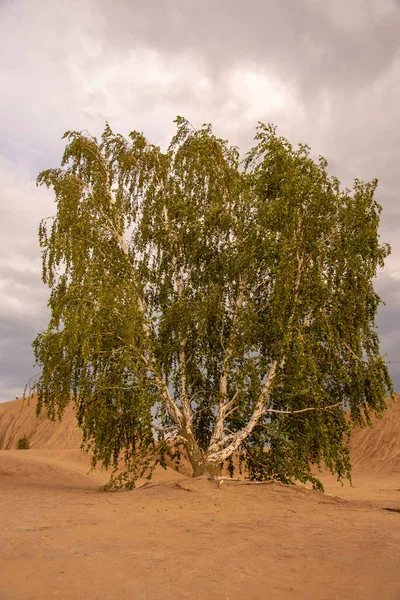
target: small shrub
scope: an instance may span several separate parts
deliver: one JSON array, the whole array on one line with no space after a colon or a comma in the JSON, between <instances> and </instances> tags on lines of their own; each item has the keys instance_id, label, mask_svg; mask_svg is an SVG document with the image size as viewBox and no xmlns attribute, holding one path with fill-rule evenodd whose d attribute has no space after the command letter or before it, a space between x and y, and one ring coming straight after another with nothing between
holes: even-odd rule
<instances>
[{"instance_id":1,"label":"small shrub","mask_svg":"<svg viewBox=\"0 0 400 600\"><path fill-rule=\"evenodd\" d=\"M30 442L27 436L26 435L19 439L19 440L17 444L17 449L21 449L26 450L30 449Z\"/></svg>"}]
</instances>

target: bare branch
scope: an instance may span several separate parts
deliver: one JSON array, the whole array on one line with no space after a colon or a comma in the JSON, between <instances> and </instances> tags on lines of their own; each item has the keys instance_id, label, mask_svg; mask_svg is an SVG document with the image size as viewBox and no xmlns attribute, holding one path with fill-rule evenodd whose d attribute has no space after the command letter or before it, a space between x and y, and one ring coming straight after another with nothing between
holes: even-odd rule
<instances>
[{"instance_id":1,"label":"bare branch","mask_svg":"<svg viewBox=\"0 0 400 600\"><path fill-rule=\"evenodd\" d=\"M155 430L159 432L166 433L170 431L176 430L179 428L175 425L164 427L160 427L153 424L150 426Z\"/></svg>"},{"instance_id":2,"label":"bare branch","mask_svg":"<svg viewBox=\"0 0 400 600\"><path fill-rule=\"evenodd\" d=\"M189 401L190 403L195 400L194 399L195 397L202 393L208 392L208 390L202 389L197 391L189 398L188 402ZM194 414L197 414L197 412L201 412L202 411L198 411Z\"/></svg>"},{"instance_id":3,"label":"bare branch","mask_svg":"<svg viewBox=\"0 0 400 600\"><path fill-rule=\"evenodd\" d=\"M265 409L264 413L285 414L297 414L306 412L311 411L326 410L340 406L344 406L345 402L340 402L335 404L324 407L309 407L304 409L296 410L293 411L287 410Z\"/></svg>"}]
</instances>

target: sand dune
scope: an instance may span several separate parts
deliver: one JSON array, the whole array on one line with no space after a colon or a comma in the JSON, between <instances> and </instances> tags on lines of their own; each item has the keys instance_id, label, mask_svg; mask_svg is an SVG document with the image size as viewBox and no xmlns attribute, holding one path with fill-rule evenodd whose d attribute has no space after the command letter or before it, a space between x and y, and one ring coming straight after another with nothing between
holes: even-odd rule
<instances>
[{"instance_id":1,"label":"sand dune","mask_svg":"<svg viewBox=\"0 0 400 600\"><path fill-rule=\"evenodd\" d=\"M98 487L109 479L107 473L98 471L89 473L90 459L79 451L80 435L71 409L62 422L53 423L44 418L36 419L34 401L30 406L16 401L0 405L0 437L2 448L15 448L18 438L25 434L31 439L32 449L28 451L11 449L0 451L0 600L47 600L54 597L64 600L265 600L381 600L400 600L400 514L395 511L400 504L400 484L398 474L400 405L390 407L385 418L372 429L355 432L352 451L355 468L355 488L339 486L333 478L323 475L329 495L299 487L231 481L217 482L201 478L192 479L171 469L157 469L151 482L141 481L137 490L110 494L100 492Z\"/></svg>"},{"instance_id":2,"label":"sand dune","mask_svg":"<svg viewBox=\"0 0 400 600\"><path fill-rule=\"evenodd\" d=\"M75 412L72 405L68 406L61 421L52 422L48 419L44 410L40 417L36 417L36 397L29 400L15 400L11 402L0 404L0 449L16 449L18 441L24 434L29 438L32 449L76 449L80 447L82 436L77 426ZM373 419L374 428L355 429L352 436L351 449L352 462L355 472L360 473L365 471L380 474L395 475L400 473L400 394L397 394L397 404L388 399L388 408L383 419Z\"/></svg>"},{"instance_id":3,"label":"sand dune","mask_svg":"<svg viewBox=\"0 0 400 600\"><path fill-rule=\"evenodd\" d=\"M34 397L30 399L21 399L5 403L0 403L0 449L16 449L18 440L25 435L29 438L32 449L75 449L80 447L82 435L76 424L76 415L72 405L68 405L61 421L52 422L47 417L46 409L42 411L40 417L36 416L37 399Z\"/></svg>"},{"instance_id":4,"label":"sand dune","mask_svg":"<svg viewBox=\"0 0 400 600\"><path fill-rule=\"evenodd\" d=\"M400 394L397 394L397 402L388 401L388 408L382 420L373 418L373 428L355 429L352 436L351 447L351 455L353 467L357 472L366 471L378 474L384 473L386 475L400 475Z\"/></svg>"}]
</instances>

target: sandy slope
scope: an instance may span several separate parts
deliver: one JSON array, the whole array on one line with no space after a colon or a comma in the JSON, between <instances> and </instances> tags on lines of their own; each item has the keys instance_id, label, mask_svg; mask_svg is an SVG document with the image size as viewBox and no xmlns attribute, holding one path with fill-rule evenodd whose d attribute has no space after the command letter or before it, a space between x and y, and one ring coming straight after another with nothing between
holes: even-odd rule
<instances>
[{"instance_id":1,"label":"sandy slope","mask_svg":"<svg viewBox=\"0 0 400 600\"><path fill-rule=\"evenodd\" d=\"M61 421L50 422L44 409L38 419L36 415L36 397L25 400L21 399L5 403L0 403L0 449L15 449L20 438L26 435L30 440L31 448L53 449L70 448L79 448L82 436L76 424L76 416L72 405L68 406Z\"/></svg>"},{"instance_id":2,"label":"sandy slope","mask_svg":"<svg viewBox=\"0 0 400 600\"><path fill-rule=\"evenodd\" d=\"M72 406L68 406L61 421L52 422L48 419L44 410L40 417L36 417L36 397L29 400L16 400L5 403L0 403L0 449L15 449L20 438L25 435L29 438L32 449L74 449L79 448L82 438L81 432L77 429L75 412ZM388 408L383 420L373 418L373 428L356 429L353 433L351 447L352 465L357 472L373 472L378 476L382 471L387 475L400 475L400 394L397 394L397 404L388 400Z\"/></svg>"},{"instance_id":3,"label":"sandy slope","mask_svg":"<svg viewBox=\"0 0 400 600\"><path fill-rule=\"evenodd\" d=\"M382 420L373 419L373 429L367 428L359 430L355 430L352 437L352 463L355 470L360 471L364 470L377 475L383 472L386 475L400 476L400 394L397 394L397 403L389 401L387 410Z\"/></svg>"},{"instance_id":4,"label":"sandy slope","mask_svg":"<svg viewBox=\"0 0 400 600\"><path fill-rule=\"evenodd\" d=\"M153 481L131 492L107 494L98 491L98 486L107 480L107 474L99 472L87 474L90 460L75 448L40 449L39 444L64 443L73 434L55 434L52 424L42 425L40 436L32 429L36 448L28 451L0 450L0 600L46 600L53 597L68 600L157 600L172 599L237 600L241 599L298 600L400 600L400 513L394 511L400 504L400 482L398 462L400 413L398 404L373 429L357 433L353 439L354 487L341 487L330 477L323 475L330 496L309 490L272 484L254 485L233 481L221 484L203 479L192 480L169 469L157 471ZM9 403L0 416L10 432L9 418L3 418L19 404ZM8 432L8 443L12 446L16 438Z\"/></svg>"}]
</instances>

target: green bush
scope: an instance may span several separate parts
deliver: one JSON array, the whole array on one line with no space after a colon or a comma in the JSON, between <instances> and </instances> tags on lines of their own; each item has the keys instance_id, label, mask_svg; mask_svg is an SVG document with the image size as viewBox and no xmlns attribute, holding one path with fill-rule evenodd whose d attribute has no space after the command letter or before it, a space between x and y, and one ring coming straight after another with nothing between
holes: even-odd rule
<instances>
[{"instance_id":1,"label":"green bush","mask_svg":"<svg viewBox=\"0 0 400 600\"><path fill-rule=\"evenodd\" d=\"M30 449L30 442L27 436L26 435L19 439L19 440L17 444L17 449L21 449L26 450Z\"/></svg>"}]
</instances>

